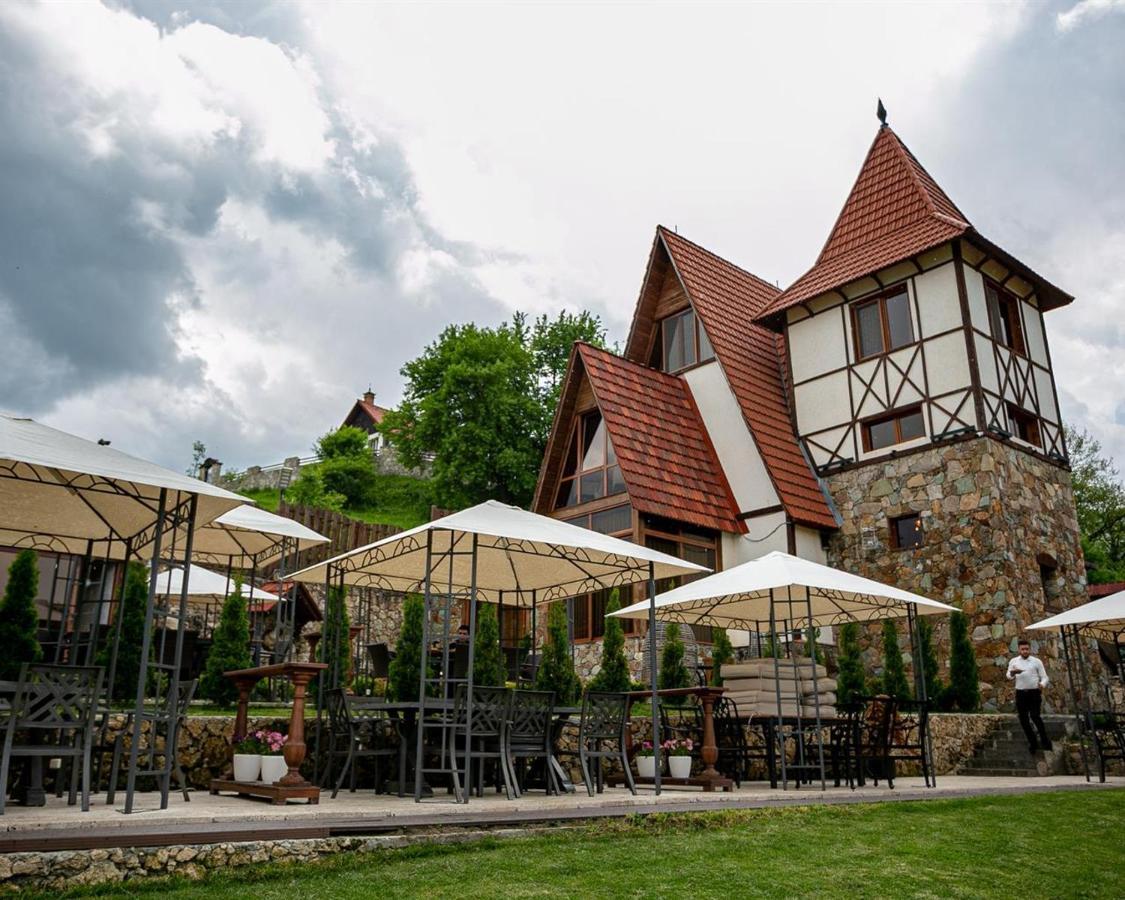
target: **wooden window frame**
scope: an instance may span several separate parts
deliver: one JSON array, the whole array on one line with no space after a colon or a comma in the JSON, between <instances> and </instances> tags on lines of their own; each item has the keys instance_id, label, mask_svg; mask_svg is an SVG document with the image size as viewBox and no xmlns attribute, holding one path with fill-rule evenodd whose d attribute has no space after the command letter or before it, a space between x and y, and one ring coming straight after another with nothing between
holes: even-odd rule
<instances>
[{"instance_id":1,"label":"wooden window frame","mask_svg":"<svg viewBox=\"0 0 1125 900\"><path fill-rule=\"evenodd\" d=\"M868 417L860 422L862 443L864 453L871 453L883 451L900 445L908 441L920 440L927 437L925 426L925 418L921 402L910 406ZM873 447L871 439L871 426L894 421L896 439L894 443L879 447ZM923 422L923 434L916 438L902 438L901 420L915 414L922 416Z\"/></svg>"},{"instance_id":2,"label":"wooden window frame","mask_svg":"<svg viewBox=\"0 0 1125 900\"><path fill-rule=\"evenodd\" d=\"M643 546L648 546L647 539L651 537L680 545L687 545L713 551L715 560L714 571L722 571L722 544L721 533L716 531L711 537L669 531L657 526L650 525L642 519L642 526L640 540ZM695 627L712 629L712 626L689 626L692 630L693 639L699 644L710 645L714 638L700 636L694 631ZM687 583L682 576L676 576L680 585ZM682 558L682 553L678 550L674 555ZM695 577L688 576L689 580L695 580ZM702 572L699 577L703 577Z\"/></svg>"},{"instance_id":3,"label":"wooden window frame","mask_svg":"<svg viewBox=\"0 0 1125 900\"><path fill-rule=\"evenodd\" d=\"M995 281L986 277L984 279L986 312L992 339L999 345L1022 357L1028 357L1022 317L1022 302L1019 297ZM1006 342L1001 335L997 334L988 295L990 289L996 293L998 307L997 316L1003 316L1007 312L1006 321L1012 339L1011 343Z\"/></svg>"},{"instance_id":4,"label":"wooden window frame","mask_svg":"<svg viewBox=\"0 0 1125 900\"><path fill-rule=\"evenodd\" d=\"M573 516L567 517L566 521L577 518L585 518L587 523L584 527L588 528L594 514L617 508L617 506L630 507L630 528L609 533L609 536L631 541L633 537L632 521L635 514L627 500L624 504L615 504L597 508ZM625 637L633 637L640 634L641 624L640 620L632 619L621 619L623 633ZM574 644L587 643L596 640L600 640L602 636L595 637L589 636L580 636L576 629L574 637ZM588 605L592 603L593 593L573 597L576 605L583 602ZM621 606L629 605L631 599L627 594L627 588L622 586ZM587 612L587 620L592 621L591 611L588 607ZM578 614L575 610L575 622L577 627Z\"/></svg>"},{"instance_id":5,"label":"wooden window frame","mask_svg":"<svg viewBox=\"0 0 1125 900\"><path fill-rule=\"evenodd\" d=\"M1006 410L1009 423L1013 430L1012 435L1015 439L1039 449L1043 448L1041 428L1039 418L1033 413L1023 409L1009 400L1006 404ZM1026 436L1021 433L1021 428L1026 432Z\"/></svg>"},{"instance_id":6,"label":"wooden window frame","mask_svg":"<svg viewBox=\"0 0 1125 900\"><path fill-rule=\"evenodd\" d=\"M903 282L898 286L886 289L877 294L852 302L849 308L851 318L853 350L857 363L883 356L916 344L919 340L911 307L910 291L907 283ZM911 333L911 340L897 347L890 348L890 326L886 300L905 293ZM858 314L860 310L873 304L878 304L881 333L881 350L863 356L860 334Z\"/></svg>"},{"instance_id":7,"label":"wooden window frame","mask_svg":"<svg viewBox=\"0 0 1125 900\"><path fill-rule=\"evenodd\" d=\"M604 462L602 466L583 470L581 466L584 444L584 432L591 417L596 414L600 424L604 424L604 417L596 407L582 411L576 416L561 471L565 473L569 456L573 455L574 471L573 475L560 475L555 494L555 510L570 509L627 493L623 490L609 493L608 472L611 468L617 468L623 484L623 478L620 474L620 465L614 448L614 462L609 461L609 450L612 445L607 426L604 431ZM586 501L582 499L581 486L582 477L601 472L601 495ZM575 503L559 502L564 488L576 482L578 486Z\"/></svg>"},{"instance_id":8,"label":"wooden window frame","mask_svg":"<svg viewBox=\"0 0 1125 900\"><path fill-rule=\"evenodd\" d=\"M890 547L897 550L913 550L924 545L924 530L921 526L922 522L921 513L914 512L888 518L888 523L890 534ZM918 523L915 531L919 536L918 543L908 545L902 543L899 533L899 524L908 520L912 520Z\"/></svg>"},{"instance_id":9,"label":"wooden window frame","mask_svg":"<svg viewBox=\"0 0 1125 900\"><path fill-rule=\"evenodd\" d=\"M692 307L688 306L684 309L666 316L658 321L657 337L660 353L660 370L669 374L677 374L714 360L715 356L713 340L706 330L701 319ZM694 334L692 350L693 358L682 366L675 369L669 368L667 356L667 347L664 334L665 325L675 319L690 316L694 321ZM702 358L700 336L702 329L711 348L711 355L706 358Z\"/></svg>"}]
</instances>

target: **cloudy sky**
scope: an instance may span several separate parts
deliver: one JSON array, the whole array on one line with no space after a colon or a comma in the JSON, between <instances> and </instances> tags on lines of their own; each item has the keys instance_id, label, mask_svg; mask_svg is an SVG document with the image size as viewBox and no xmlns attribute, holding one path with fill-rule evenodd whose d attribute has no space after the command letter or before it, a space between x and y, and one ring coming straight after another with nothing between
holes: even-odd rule
<instances>
[{"instance_id":1,"label":"cloudy sky","mask_svg":"<svg viewBox=\"0 0 1125 900\"><path fill-rule=\"evenodd\" d=\"M400 398L399 368L451 321L497 322L516 310L592 309L622 339L636 298L655 224L663 223L783 287L812 264L876 130L875 97L882 96L896 130L979 229L1079 299L1047 319L1064 415L1091 431L1125 465L1125 1L1069 0L1061 4L721 5L630 4L412 5L230 2L7 3L0 13L0 406L182 469L197 438L230 467L273 462L308 449L369 383L386 406Z\"/></svg>"}]
</instances>

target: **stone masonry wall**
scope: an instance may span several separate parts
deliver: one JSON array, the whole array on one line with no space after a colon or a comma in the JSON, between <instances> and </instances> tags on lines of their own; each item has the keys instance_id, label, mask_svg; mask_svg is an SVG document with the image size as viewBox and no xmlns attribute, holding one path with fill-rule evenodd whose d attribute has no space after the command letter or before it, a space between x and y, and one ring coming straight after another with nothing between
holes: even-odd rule
<instances>
[{"instance_id":1,"label":"stone masonry wall","mask_svg":"<svg viewBox=\"0 0 1125 900\"><path fill-rule=\"evenodd\" d=\"M976 438L952 443L830 475L826 482L845 523L831 539L827 556L831 565L896 585L960 607L971 618L971 637L977 657L984 709L1012 709L1013 693L1005 677L1006 665L1025 626L1053 612L1086 602L1085 571L1069 472L997 439ZM1066 711L1066 675L1057 638L1042 632L1027 632L1033 652L1041 657L1052 680L1044 702L1048 711ZM923 545L914 549L895 549L890 545L889 518L920 512L924 531ZM1047 553L1057 561L1053 610L1047 610L1038 555ZM938 658L948 674L949 642L947 617L934 620ZM873 639L864 651L869 672L881 668L881 649ZM903 653L909 666L906 628L900 628Z\"/></svg>"}]
</instances>

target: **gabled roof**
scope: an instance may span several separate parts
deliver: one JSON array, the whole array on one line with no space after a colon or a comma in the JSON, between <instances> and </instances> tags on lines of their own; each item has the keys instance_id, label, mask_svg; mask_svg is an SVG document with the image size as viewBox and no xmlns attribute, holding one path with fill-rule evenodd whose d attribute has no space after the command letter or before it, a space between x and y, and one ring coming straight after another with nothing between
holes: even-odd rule
<instances>
[{"instance_id":1,"label":"gabled roof","mask_svg":"<svg viewBox=\"0 0 1125 900\"><path fill-rule=\"evenodd\" d=\"M779 294L776 287L669 230L659 226L649 267L655 267L665 252L706 331L785 510L797 522L815 527L835 528L838 524L795 437L782 375L783 343L779 337L753 321ZM627 355L637 361L646 351L640 340L652 329L642 327L649 274L628 344Z\"/></svg>"},{"instance_id":2,"label":"gabled roof","mask_svg":"<svg viewBox=\"0 0 1125 900\"><path fill-rule=\"evenodd\" d=\"M378 425L382 423L383 418L387 411L386 409L364 399L362 398L356 400L352 408L349 412L344 421L345 424L352 419L356 412L358 411L366 415L374 424Z\"/></svg>"},{"instance_id":3,"label":"gabled roof","mask_svg":"<svg viewBox=\"0 0 1125 900\"><path fill-rule=\"evenodd\" d=\"M851 191L814 266L775 299L758 318L776 325L779 312L964 235L984 245L987 251L1035 282L1044 310L1067 304L1074 299L983 238L890 127L880 127Z\"/></svg>"},{"instance_id":4,"label":"gabled roof","mask_svg":"<svg viewBox=\"0 0 1125 900\"><path fill-rule=\"evenodd\" d=\"M738 519L735 501L687 383L683 379L651 369L584 343L575 344L533 508L549 513L569 440L580 381L586 376L614 448L630 500L637 511L728 532L743 533L746 527Z\"/></svg>"}]
</instances>

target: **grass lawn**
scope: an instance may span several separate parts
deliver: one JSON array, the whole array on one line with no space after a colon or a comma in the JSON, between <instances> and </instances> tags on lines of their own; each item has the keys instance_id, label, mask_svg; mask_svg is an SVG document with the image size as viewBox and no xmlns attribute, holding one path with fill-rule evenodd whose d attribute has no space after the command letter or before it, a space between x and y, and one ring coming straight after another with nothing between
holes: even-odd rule
<instances>
[{"instance_id":1,"label":"grass lawn","mask_svg":"<svg viewBox=\"0 0 1125 900\"><path fill-rule=\"evenodd\" d=\"M608 822L527 838L483 841L455 846L424 845L362 856L344 854L316 864L265 866L219 874L199 883L167 880L103 889L98 895L162 897L168 900L240 898L368 897L667 897L671 898L790 897L1125 897L1125 789L921 802L664 815Z\"/></svg>"},{"instance_id":2,"label":"grass lawn","mask_svg":"<svg viewBox=\"0 0 1125 900\"><path fill-rule=\"evenodd\" d=\"M431 501L429 484L425 480L402 475L381 474L376 477L376 496L379 500L370 507L344 510L345 515L368 523L393 525L406 530L429 521L430 505ZM255 500L260 507L271 512L277 512L280 498L278 489L243 490L243 495Z\"/></svg>"}]
</instances>

